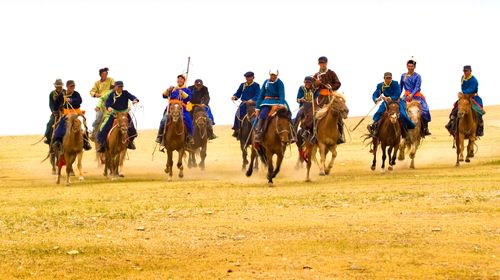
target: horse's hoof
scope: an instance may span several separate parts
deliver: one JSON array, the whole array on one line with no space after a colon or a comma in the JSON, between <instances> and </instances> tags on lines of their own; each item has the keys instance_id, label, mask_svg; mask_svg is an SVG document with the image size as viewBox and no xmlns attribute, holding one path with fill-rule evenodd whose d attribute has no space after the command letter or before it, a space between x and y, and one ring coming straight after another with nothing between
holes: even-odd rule
<instances>
[{"instance_id":1,"label":"horse's hoof","mask_svg":"<svg viewBox=\"0 0 500 280\"><path fill-rule=\"evenodd\" d=\"M386 171L385 168L382 168L380 172L383 174L385 174Z\"/></svg>"},{"instance_id":2,"label":"horse's hoof","mask_svg":"<svg viewBox=\"0 0 500 280\"><path fill-rule=\"evenodd\" d=\"M398 157L399 162L400 161L402 161L406 158L404 157Z\"/></svg>"},{"instance_id":3,"label":"horse's hoof","mask_svg":"<svg viewBox=\"0 0 500 280\"><path fill-rule=\"evenodd\" d=\"M311 179L308 178L304 181L307 182L311 182Z\"/></svg>"},{"instance_id":4,"label":"horse's hoof","mask_svg":"<svg viewBox=\"0 0 500 280\"><path fill-rule=\"evenodd\" d=\"M248 178L249 177L252 175L252 171L248 170L247 170L245 174Z\"/></svg>"},{"instance_id":5,"label":"horse's hoof","mask_svg":"<svg viewBox=\"0 0 500 280\"><path fill-rule=\"evenodd\" d=\"M79 176L78 180L79 178L79 181L84 181L84 177L83 176Z\"/></svg>"},{"instance_id":6,"label":"horse's hoof","mask_svg":"<svg viewBox=\"0 0 500 280\"><path fill-rule=\"evenodd\" d=\"M65 186L68 187L70 186L70 183L66 183Z\"/></svg>"},{"instance_id":7,"label":"horse's hoof","mask_svg":"<svg viewBox=\"0 0 500 280\"><path fill-rule=\"evenodd\" d=\"M377 168L375 166L371 166L371 170L373 171Z\"/></svg>"},{"instance_id":8,"label":"horse's hoof","mask_svg":"<svg viewBox=\"0 0 500 280\"><path fill-rule=\"evenodd\" d=\"M321 176L325 176L326 175L324 171L320 171L319 175Z\"/></svg>"},{"instance_id":9,"label":"horse's hoof","mask_svg":"<svg viewBox=\"0 0 500 280\"><path fill-rule=\"evenodd\" d=\"M123 174L118 174L118 176L122 178L125 177Z\"/></svg>"},{"instance_id":10,"label":"horse's hoof","mask_svg":"<svg viewBox=\"0 0 500 280\"><path fill-rule=\"evenodd\" d=\"M467 158L466 157L465 162L469 163L471 161L469 160L471 159Z\"/></svg>"},{"instance_id":11,"label":"horse's hoof","mask_svg":"<svg viewBox=\"0 0 500 280\"><path fill-rule=\"evenodd\" d=\"M460 159L458 160L462 162L465 160L462 158Z\"/></svg>"},{"instance_id":12,"label":"horse's hoof","mask_svg":"<svg viewBox=\"0 0 500 280\"><path fill-rule=\"evenodd\" d=\"M55 170L53 170L52 173L52 175L56 175L57 174Z\"/></svg>"},{"instance_id":13,"label":"horse's hoof","mask_svg":"<svg viewBox=\"0 0 500 280\"><path fill-rule=\"evenodd\" d=\"M69 174L69 176L75 176L75 174L72 170Z\"/></svg>"},{"instance_id":14,"label":"horse's hoof","mask_svg":"<svg viewBox=\"0 0 500 280\"><path fill-rule=\"evenodd\" d=\"M389 166L388 169L389 171L393 171L393 166Z\"/></svg>"},{"instance_id":15,"label":"horse's hoof","mask_svg":"<svg viewBox=\"0 0 500 280\"><path fill-rule=\"evenodd\" d=\"M168 178L167 176L167 181L172 181L172 177L170 175Z\"/></svg>"},{"instance_id":16,"label":"horse's hoof","mask_svg":"<svg viewBox=\"0 0 500 280\"><path fill-rule=\"evenodd\" d=\"M457 167L461 166L460 165L458 161L455 165Z\"/></svg>"},{"instance_id":17,"label":"horse's hoof","mask_svg":"<svg viewBox=\"0 0 500 280\"><path fill-rule=\"evenodd\" d=\"M178 176L179 178L183 178L184 177L183 173L179 173Z\"/></svg>"},{"instance_id":18,"label":"horse's hoof","mask_svg":"<svg viewBox=\"0 0 500 280\"><path fill-rule=\"evenodd\" d=\"M164 172L168 174L169 173L167 169L164 169Z\"/></svg>"},{"instance_id":19,"label":"horse's hoof","mask_svg":"<svg viewBox=\"0 0 500 280\"><path fill-rule=\"evenodd\" d=\"M111 176L111 181L113 181L117 180L117 179L114 175L112 178Z\"/></svg>"},{"instance_id":20,"label":"horse's hoof","mask_svg":"<svg viewBox=\"0 0 500 280\"><path fill-rule=\"evenodd\" d=\"M410 169L415 169L415 166L414 165L410 165Z\"/></svg>"},{"instance_id":21,"label":"horse's hoof","mask_svg":"<svg viewBox=\"0 0 500 280\"><path fill-rule=\"evenodd\" d=\"M268 182L268 187L274 187L274 183L272 182Z\"/></svg>"}]
</instances>

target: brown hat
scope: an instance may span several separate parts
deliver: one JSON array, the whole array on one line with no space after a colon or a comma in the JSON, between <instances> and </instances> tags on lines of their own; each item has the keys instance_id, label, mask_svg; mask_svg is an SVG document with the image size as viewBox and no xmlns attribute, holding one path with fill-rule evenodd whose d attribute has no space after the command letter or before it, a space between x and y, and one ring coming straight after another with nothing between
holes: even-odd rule
<instances>
[{"instance_id":1,"label":"brown hat","mask_svg":"<svg viewBox=\"0 0 500 280\"><path fill-rule=\"evenodd\" d=\"M58 85L62 86L63 84L62 79L56 79L54 83L54 86L58 86Z\"/></svg>"}]
</instances>

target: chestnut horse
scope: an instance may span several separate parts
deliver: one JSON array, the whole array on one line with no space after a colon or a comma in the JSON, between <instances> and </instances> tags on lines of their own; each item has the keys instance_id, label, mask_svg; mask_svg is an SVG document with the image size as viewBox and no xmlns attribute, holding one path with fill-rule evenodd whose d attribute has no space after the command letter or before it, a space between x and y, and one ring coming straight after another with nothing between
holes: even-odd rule
<instances>
[{"instance_id":1,"label":"chestnut horse","mask_svg":"<svg viewBox=\"0 0 500 280\"><path fill-rule=\"evenodd\" d=\"M173 151L178 151L178 157L177 166L179 170L179 178L183 178L183 165L182 160L184 156L186 147L186 140L187 130L184 124L183 115L183 106L182 102L176 99L171 99L168 111L168 115L167 122L165 126L165 132L163 133L165 148L167 152L167 161L165 171L168 175L171 181L173 174Z\"/></svg>"},{"instance_id":2,"label":"chestnut horse","mask_svg":"<svg viewBox=\"0 0 500 280\"><path fill-rule=\"evenodd\" d=\"M406 138L402 138L400 143L398 159L401 161L405 159L405 150L409 152L409 156L411 160L410 166L411 170L415 168L414 161L417 149L418 149L421 143L421 131L422 111L422 107L420 102L416 100L407 103L407 111L408 115L412 121L415 125L415 128L408 131Z\"/></svg>"},{"instance_id":3,"label":"chestnut horse","mask_svg":"<svg viewBox=\"0 0 500 280\"><path fill-rule=\"evenodd\" d=\"M121 155L125 153L127 148L129 139L128 135L128 131L129 121L127 112L117 112L115 115L113 125L108 134L106 140L104 176L107 176L109 170L112 180L115 180L119 175L119 170Z\"/></svg>"},{"instance_id":4,"label":"chestnut horse","mask_svg":"<svg viewBox=\"0 0 500 280\"><path fill-rule=\"evenodd\" d=\"M77 166L79 171L79 180L83 180L83 175L81 162L83 153L83 131L81 126L82 122L77 118L83 115L76 114L70 114L66 116L66 132L63 138L62 145L62 151L57 146L55 149L55 153L57 156L57 160L56 164L58 168L57 173L58 177L56 183L59 184L60 182L61 172L62 166L66 165L66 186L70 186L70 177L73 172L72 166L76 159L78 158Z\"/></svg>"},{"instance_id":5,"label":"chestnut horse","mask_svg":"<svg viewBox=\"0 0 500 280\"><path fill-rule=\"evenodd\" d=\"M344 94L333 92L331 95L331 101L318 111L316 113L314 117L317 119L316 132L316 143L312 144L312 148L306 150L306 156L309 160L307 162L307 170L306 181L310 181L310 170L313 158L315 160L316 151L319 149L320 157L320 162L319 166L320 170L320 176L324 176L329 174L333 166L337 153L336 148L339 137L338 122L347 118L349 110L346 104ZM327 167L326 164L326 157L329 151L332 155Z\"/></svg>"},{"instance_id":6,"label":"chestnut horse","mask_svg":"<svg viewBox=\"0 0 500 280\"><path fill-rule=\"evenodd\" d=\"M255 142L253 145L249 167L246 173L247 178L251 176L253 171L254 162L259 155L262 160L267 165L268 169L267 177L269 186L273 186L273 178L276 177L280 170L286 147L291 142L292 134L291 124L289 118L289 111L285 108L280 108L276 110L271 109L271 114L267 119L265 126L267 128L264 133L262 143L259 145L261 149L257 152ZM276 168L274 168L273 159L274 154L277 156L276 164Z\"/></svg>"},{"instance_id":7,"label":"chestnut horse","mask_svg":"<svg viewBox=\"0 0 500 280\"><path fill-rule=\"evenodd\" d=\"M396 162L396 156L401 139L401 126L399 118L400 114L399 101L393 101L387 105L387 108L382 117L379 124L379 128L378 137L373 137L372 141L373 147L373 160L371 170L375 170L376 166L376 158L378 145L380 144L382 151L382 172L385 172L385 161L388 155L389 159L389 171L393 171L393 166Z\"/></svg>"},{"instance_id":8,"label":"chestnut horse","mask_svg":"<svg viewBox=\"0 0 500 280\"><path fill-rule=\"evenodd\" d=\"M205 160L207 153L208 131L207 127L210 120L209 119L204 107L206 105L194 105L193 110L194 144L190 145L189 146L188 168L195 167L199 166L201 170L205 170ZM196 159L196 154L200 154L200 162L198 166Z\"/></svg>"},{"instance_id":9,"label":"chestnut horse","mask_svg":"<svg viewBox=\"0 0 500 280\"><path fill-rule=\"evenodd\" d=\"M460 165L459 162L464 160L463 152L464 148L464 143L465 139L468 139L467 152L465 162L470 162L470 158L474 158L474 144L476 139L476 135L478 118L477 113L473 110L472 106L471 95L462 95L458 101L458 115L455 136L457 157L456 164L457 168Z\"/></svg>"},{"instance_id":10,"label":"chestnut horse","mask_svg":"<svg viewBox=\"0 0 500 280\"><path fill-rule=\"evenodd\" d=\"M239 135L240 147L242 154L242 161L243 159L242 167L242 171L245 171L249 162L247 158L248 155L247 148L250 147L252 148L252 143L253 133L252 124L255 118L254 113L255 115L255 110L256 102L252 100L244 101L246 104L246 115L240 120L240 130ZM255 160L254 169L258 170L258 165L259 161Z\"/></svg>"}]
</instances>

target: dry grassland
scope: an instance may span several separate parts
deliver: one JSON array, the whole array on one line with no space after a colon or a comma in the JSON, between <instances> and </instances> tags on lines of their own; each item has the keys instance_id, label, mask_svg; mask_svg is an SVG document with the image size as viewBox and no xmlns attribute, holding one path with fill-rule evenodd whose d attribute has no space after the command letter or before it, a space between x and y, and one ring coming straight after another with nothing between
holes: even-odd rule
<instances>
[{"instance_id":1,"label":"dry grassland","mask_svg":"<svg viewBox=\"0 0 500 280\"><path fill-rule=\"evenodd\" d=\"M361 142L360 136L368 122L364 123L338 151L338 157L330 177L318 177L318 168L314 167L311 183L305 183L305 169L295 170L296 148L288 152L281 172L276 179L276 187L268 189L263 169L247 179L241 171L241 161L238 143L230 137L230 127L215 127L219 138L209 143L206 171L185 169L185 178L168 182L163 172L166 156L157 152L152 159L154 131L142 131L137 142L138 149L130 152L124 168L125 178L115 181L104 178L91 153L84 154L85 182L74 181L72 186L56 185L47 162L40 163L46 152L45 144L32 145L41 135L0 137L0 279L9 279L255 279L500 279L500 106L486 108L486 136L478 142L479 150L471 163L455 168L455 152L444 128L448 112L436 111L430 127L433 135L426 140L417 154L415 170L410 170L408 161L398 162L393 173L370 172L371 156ZM360 118L348 119L348 126L355 124Z\"/></svg>"}]
</instances>

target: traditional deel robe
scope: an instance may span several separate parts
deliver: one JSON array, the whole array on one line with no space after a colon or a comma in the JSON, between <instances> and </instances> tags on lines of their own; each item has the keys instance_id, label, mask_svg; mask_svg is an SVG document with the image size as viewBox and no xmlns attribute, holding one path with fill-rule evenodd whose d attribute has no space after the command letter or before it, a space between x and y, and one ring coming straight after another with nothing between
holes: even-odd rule
<instances>
[{"instance_id":1,"label":"traditional deel robe","mask_svg":"<svg viewBox=\"0 0 500 280\"><path fill-rule=\"evenodd\" d=\"M93 87L90 92L90 94L93 98L97 94L99 94L101 96L105 93L109 93L110 88L111 89L114 84L114 82L113 78L109 77L108 76L104 82L103 82L100 80L99 80L95 82Z\"/></svg>"},{"instance_id":2,"label":"traditional deel robe","mask_svg":"<svg viewBox=\"0 0 500 280\"><path fill-rule=\"evenodd\" d=\"M98 140L102 146L103 144L104 146L107 135L112 127L115 117L113 113L119 112L127 112L129 107L128 106L129 101L133 101L138 98L124 89L121 94L116 93L118 92L113 91L109 94L107 99L105 103L106 108L110 108L114 109L112 114L107 111L105 118L101 126L101 129L98 134ZM130 141L133 141L137 136L137 132L129 114L128 115L128 119L129 123L128 130L128 136Z\"/></svg>"},{"instance_id":3,"label":"traditional deel robe","mask_svg":"<svg viewBox=\"0 0 500 280\"><path fill-rule=\"evenodd\" d=\"M285 91L283 82L279 78L274 82L270 81L269 79L264 82L256 102L256 108L260 110L259 119L266 119L268 114L270 110L273 105L283 105L290 111L287 103L285 99Z\"/></svg>"},{"instance_id":4,"label":"traditional deel robe","mask_svg":"<svg viewBox=\"0 0 500 280\"><path fill-rule=\"evenodd\" d=\"M466 95L472 95L473 107L476 112L481 115L484 115L485 113L483 106L483 102L481 97L479 96L478 95L478 82L476 78L472 75L468 76L470 77L466 77L462 76L461 81L461 85L462 93Z\"/></svg>"},{"instance_id":5,"label":"traditional deel robe","mask_svg":"<svg viewBox=\"0 0 500 280\"><path fill-rule=\"evenodd\" d=\"M422 119L427 122L431 122L431 117L428 105L425 96L421 92L422 77L417 73L415 72L411 75L407 75L407 73L402 73L400 82L401 88L400 93L404 91L405 95L405 101L409 102L413 99L417 100L421 103L422 107Z\"/></svg>"},{"instance_id":6,"label":"traditional deel robe","mask_svg":"<svg viewBox=\"0 0 500 280\"><path fill-rule=\"evenodd\" d=\"M186 108L187 104L191 99L192 98L192 94L191 90L187 87L183 86L184 87L175 87L169 95L167 91L167 89L163 94L163 98L167 99L170 95L170 100L178 100L182 101L183 105L183 119L189 134L189 135L193 136L193 127L192 120L189 113ZM186 95L187 96L182 97L182 93L183 91ZM164 110L168 111L168 107ZM163 118L162 121L164 121Z\"/></svg>"},{"instance_id":7,"label":"traditional deel robe","mask_svg":"<svg viewBox=\"0 0 500 280\"><path fill-rule=\"evenodd\" d=\"M245 82L241 83L237 91L233 95L242 101L239 106L234 119L233 129L239 129L240 121L244 118L247 113L247 105L245 101L251 100L256 101L260 92L260 85L255 82L249 83Z\"/></svg>"},{"instance_id":8,"label":"traditional deel robe","mask_svg":"<svg viewBox=\"0 0 500 280\"><path fill-rule=\"evenodd\" d=\"M310 110L310 108L312 108L312 103L319 95L319 89L316 89L312 87L308 89L304 86L300 86L298 90L297 97L297 101L299 104L299 109L296 116L294 120L294 123L299 120L303 117L306 111ZM305 102L300 102L299 100L303 98L307 101ZM312 114L312 109L311 111Z\"/></svg>"},{"instance_id":9,"label":"traditional deel robe","mask_svg":"<svg viewBox=\"0 0 500 280\"><path fill-rule=\"evenodd\" d=\"M400 117L404 126L408 129L412 129L415 128L415 124L412 121L407 114L406 109L406 102L402 99L399 98L400 92L400 87L397 81L392 81L388 86L385 82L379 83L376 88L376 89L372 95L372 99L374 102L382 95L386 97L390 97L394 101L398 101L400 106ZM374 114L373 119L376 123L379 121L384 113L387 109L387 105L386 102L382 102L377 112Z\"/></svg>"},{"instance_id":10,"label":"traditional deel robe","mask_svg":"<svg viewBox=\"0 0 500 280\"><path fill-rule=\"evenodd\" d=\"M73 113L80 114L82 113L80 108L82 101L81 95L77 91L73 91L70 95L67 91L63 94L59 94L54 103L54 107L63 109L63 116L60 120L59 124L56 129L54 133L54 139L61 140L64 136L66 132L66 115ZM66 103L64 100L65 97L69 99Z\"/></svg>"},{"instance_id":11,"label":"traditional deel robe","mask_svg":"<svg viewBox=\"0 0 500 280\"><path fill-rule=\"evenodd\" d=\"M191 97L190 103L194 105L205 105L204 107L205 111L212 122L212 124L215 124L213 115L209 106L210 98L209 92L207 87L205 86L201 86L203 87L199 90L198 91L194 85L189 87L189 91L190 90L192 94L192 99Z\"/></svg>"},{"instance_id":12,"label":"traditional deel robe","mask_svg":"<svg viewBox=\"0 0 500 280\"><path fill-rule=\"evenodd\" d=\"M49 93L49 107L51 111L51 114L49 120L46 125L46 129L44 135L48 142L52 141L51 140L52 134L52 126L54 125L55 121L55 115L60 113L61 107L60 109L61 104L56 104L56 100L57 100L59 95L64 95L66 92L66 90L62 89L61 92L57 92L55 89Z\"/></svg>"}]
</instances>

